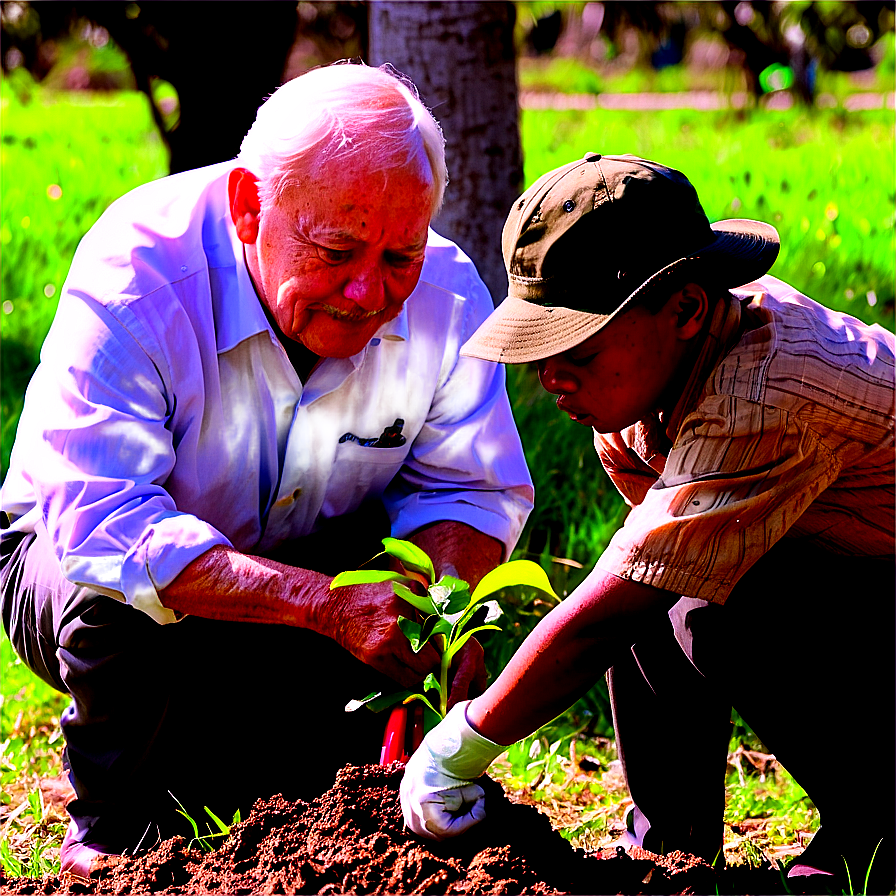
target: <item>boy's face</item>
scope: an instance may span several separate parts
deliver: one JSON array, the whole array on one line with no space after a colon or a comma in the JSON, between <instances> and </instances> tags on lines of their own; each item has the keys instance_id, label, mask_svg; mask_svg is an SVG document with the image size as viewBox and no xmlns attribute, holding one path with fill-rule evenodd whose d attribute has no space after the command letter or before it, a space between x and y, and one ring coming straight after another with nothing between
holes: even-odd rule
<instances>
[{"instance_id":1,"label":"boy's face","mask_svg":"<svg viewBox=\"0 0 896 896\"><path fill-rule=\"evenodd\" d=\"M656 315L637 305L620 315L595 334L569 351L537 362L540 381L547 391L558 396L557 407L569 414L573 421L589 426L602 433L619 432L667 404L669 390L689 341L682 339L673 296Z\"/></svg>"}]
</instances>

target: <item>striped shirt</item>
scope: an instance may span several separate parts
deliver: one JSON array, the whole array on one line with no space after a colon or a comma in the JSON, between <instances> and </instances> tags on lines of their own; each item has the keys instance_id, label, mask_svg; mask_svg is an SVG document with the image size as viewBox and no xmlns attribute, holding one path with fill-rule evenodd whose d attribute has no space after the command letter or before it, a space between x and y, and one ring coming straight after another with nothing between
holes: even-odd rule
<instances>
[{"instance_id":1,"label":"striped shirt","mask_svg":"<svg viewBox=\"0 0 896 896\"><path fill-rule=\"evenodd\" d=\"M612 480L632 510L597 564L602 570L685 596L723 603L739 578L783 536L807 538L836 553L872 557L894 556L894 334L817 304L774 277L765 276L717 304L709 332L681 398L669 416L660 413L616 434L595 434L595 449Z\"/></svg>"}]
</instances>

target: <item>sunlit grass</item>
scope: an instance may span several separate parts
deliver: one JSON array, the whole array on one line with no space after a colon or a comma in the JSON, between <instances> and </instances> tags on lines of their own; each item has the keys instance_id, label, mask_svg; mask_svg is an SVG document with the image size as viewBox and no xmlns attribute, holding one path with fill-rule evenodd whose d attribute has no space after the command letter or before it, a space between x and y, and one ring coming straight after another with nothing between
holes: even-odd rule
<instances>
[{"instance_id":1,"label":"sunlit grass","mask_svg":"<svg viewBox=\"0 0 896 896\"><path fill-rule=\"evenodd\" d=\"M753 218L769 222L779 230L783 247L771 272L823 304L865 320L893 327L894 299L894 209L896 205L896 155L894 151L894 111L885 110L851 113L830 110L738 113L679 110L652 112L599 110L592 113L544 110L523 110L521 122L527 184L542 173L591 152L640 155L682 170L694 184L710 219Z\"/></svg>"},{"instance_id":2,"label":"sunlit grass","mask_svg":"<svg viewBox=\"0 0 896 896\"><path fill-rule=\"evenodd\" d=\"M0 164L3 174L3 194L0 245L4 261L0 275L2 340L0 404L2 419L2 470L4 476L24 391L37 360L39 350L50 324L74 252L81 238L112 201L136 186L167 174L167 160L163 145L153 128L150 110L144 97L134 92L110 95L54 94L31 87L25 102L5 80L0 86Z\"/></svg>"},{"instance_id":3,"label":"sunlit grass","mask_svg":"<svg viewBox=\"0 0 896 896\"><path fill-rule=\"evenodd\" d=\"M2 670L2 692L0 698L0 864L6 873L15 876L44 876L58 869L58 850L67 819L63 806L69 792L62 770L62 753L63 743L59 721L68 700L33 675L15 655L6 636L0 633L0 666Z\"/></svg>"}]
</instances>

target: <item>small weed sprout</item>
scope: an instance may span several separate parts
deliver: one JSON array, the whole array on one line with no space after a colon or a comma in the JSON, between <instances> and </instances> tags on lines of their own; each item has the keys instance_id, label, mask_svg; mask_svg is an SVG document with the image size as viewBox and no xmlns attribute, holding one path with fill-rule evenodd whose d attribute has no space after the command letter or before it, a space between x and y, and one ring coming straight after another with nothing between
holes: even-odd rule
<instances>
[{"instance_id":1,"label":"small weed sprout","mask_svg":"<svg viewBox=\"0 0 896 896\"><path fill-rule=\"evenodd\" d=\"M848 887L849 885L849 892L848 896L865 896L868 892L868 888L871 871L873 865L879 848L883 840L880 840L875 847L865 875L864 884L861 894L855 894L850 869L845 857L842 857L846 868Z\"/></svg>"},{"instance_id":2,"label":"small weed sprout","mask_svg":"<svg viewBox=\"0 0 896 896\"><path fill-rule=\"evenodd\" d=\"M231 825L226 825L208 806L202 807L215 824L218 830L213 832L211 825L207 822L208 833L200 834L198 823L192 818L178 799L169 791L170 795L178 805L178 814L182 815L190 824L194 833L194 838L190 844L197 843L200 849L206 852L214 852L215 846L212 841L218 838L224 838L228 836L232 826L240 822L241 814L239 808L235 811Z\"/></svg>"},{"instance_id":3,"label":"small weed sprout","mask_svg":"<svg viewBox=\"0 0 896 896\"><path fill-rule=\"evenodd\" d=\"M512 560L487 573L471 593L467 582L450 575L443 575L436 581L433 563L426 553L411 542L393 538L384 538L384 551L372 559L388 554L402 565L405 574L379 570L357 570L340 573L332 581L330 588L391 581L396 594L421 613L421 621L399 616L398 624L416 654L431 641L441 655L439 675L430 673L423 682L422 691L404 690L388 695L376 692L348 704L345 711L353 711L365 705L376 713L397 704L418 700L441 719L446 715L448 699L448 675L452 659L476 632L501 629L494 622L503 613L495 600L485 601L486 597L504 588L522 585L536 588L556 597L546 573L538 564L528 560ZM426 594L420 595L410 589L416 581L427 588ZM426 695L431 690L438 693L437 707Z\"/></svg>"}]
</instances>

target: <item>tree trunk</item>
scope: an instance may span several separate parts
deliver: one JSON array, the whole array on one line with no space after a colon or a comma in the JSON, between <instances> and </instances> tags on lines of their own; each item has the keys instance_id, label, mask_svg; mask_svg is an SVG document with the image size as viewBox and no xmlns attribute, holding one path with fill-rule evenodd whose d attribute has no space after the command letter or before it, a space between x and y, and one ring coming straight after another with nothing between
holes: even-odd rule
<instances>
[{"instance_id":1,"label":"tree trunk","mask_svg":"<svg viewBox=\"0 0 896 896\"><path fill-rule=\"evenodd\" d=\"M501 233L508 211L522 188L522 165L513 31L515 12L512 2L457 0L450 2L420 2L416 0L372 0L369 9L369 62L375 66L388 62L415 82L423 100L444 128L449 179L444 208L434 223L435 230L456 242L473 259L496 304L506 296L507 280L501 253Z\"/></svg>"}]
</instances>

